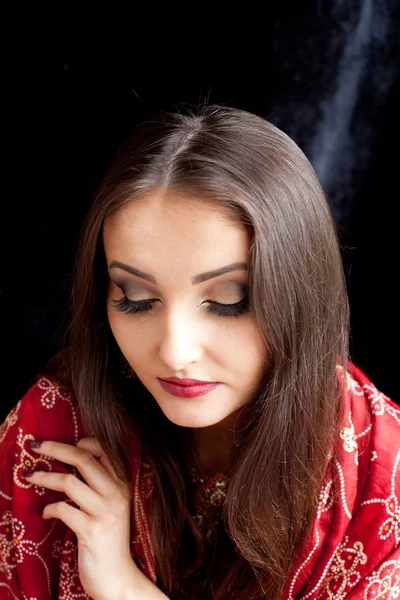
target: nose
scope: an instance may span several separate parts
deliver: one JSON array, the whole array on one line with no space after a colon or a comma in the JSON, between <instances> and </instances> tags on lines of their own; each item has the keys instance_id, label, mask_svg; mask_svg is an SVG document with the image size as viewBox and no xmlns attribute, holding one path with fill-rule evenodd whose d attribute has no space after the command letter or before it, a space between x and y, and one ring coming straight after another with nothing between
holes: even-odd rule
<instances>
[{"instance_id":1,"label":"nose","mask_svg":"<svg viewBox=\"0 0 400 600\"><path fill-rule=\"evenodd\" d=\"M201 337L200 323L196 323L189 318L184 316L183 311L176 311L175 314L166 319L162 328L162 338L160 343L159 354L161 359L173 374L185 369L191 363L197 362L201 359L203 352Z\"/></svg>"}]
</instances>

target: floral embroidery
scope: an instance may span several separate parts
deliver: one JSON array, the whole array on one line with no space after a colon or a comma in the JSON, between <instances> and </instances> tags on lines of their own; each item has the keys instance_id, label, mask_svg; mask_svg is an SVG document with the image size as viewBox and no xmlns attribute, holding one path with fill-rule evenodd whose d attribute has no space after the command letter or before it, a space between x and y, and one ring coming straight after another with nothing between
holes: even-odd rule
<instances>
[{"instance_id":1,"label":"floral embroidery","mask_svg":"<svg viewBox=\"0 0 400 600\"><path fill-rule=\"evenodd\" d=\"M363 600L392 600L400 598L400 559L398 560L390 560L383 563L379 569L373 571L371 575L365 578L369 582L364 592Z\"/></svg>"},{"instance_id":2,"label":"floral embroidery","mask_svg":"<svg viewBox=\"0 0 400 600\"><path fill-rule=\"evenodd\" d=\"M381 570L372 573L370 592L363 595L368 572L373 567L379 547L383 556L392 557L391 550L399 545L399 514L398 471L399 455L395 456L393 445L389 449L382 429L389 424L388 417L399 423L400 410L394 407L394 403L378 391L361 372L350 364L350 370L344 370L339 364L337 369L345 381L344 391L345 419L339 438L343 441L340 461L334 460L333 486L336 492L328 497L328 489L321 489L318 519L314 525L309 543L302 561L296 564L286 587L287 594L281 600L309 599L328 600L341 600L349 595L356 600L370 600L382 597L386 600L400 598L398 574L391 574L392 581L388 582L388 572ZM366 465L370 467L385 455L385 469L381 474L387 472L387 467L392 467L392 476L383 479L381 475L379 490L387 490L387 497L374 498L360 502L354 515L355 503L359 497L357 487L360 466ZM337 527L340 519L340 530L346 531L346 536L341 540L335 552L331 554L331 549L334 538L331 527ZM385 515L377 524L375 506L370 513L359 510L364 505L373 504L378 508L378 502L385 510ZM333 506L333 521L320 521L325 518L324 507ZM362 447L363 463L358 465L359 442L361 437L365 437L365 443ZM360 520L366 525L365 538L360 538ZM331 546L326 546L326 530L331 531ZM370 497L368 483L363 491L365 499ZM386 422L376 428L376 420L384 417ZM358 521L352 538L352 523L356 516ZM354 456L353 469L350 461L346 460L346 454ZM375 538L372 530L367 527L369 519L375 528ZM396 564L400 568L400 559L394 562L389 560L386 565ZM375 491L374 477L367 479ZM365 457L365 452L369 452L370 462ZM358 417L353 424L353 414ZM384 450L381 454L381 442ZM323 556L321 565L319 556ZM390 455L392 462L387 460ZM364 412L364 407L370 409Z\"/></svg>"},{"instance_id":3,"label":"floral embroidery","mask_svg":"<svg viewBox=\"0 0 400 600\"><path fill-rule=\"evenodd\" d=\"M346 596L350 589L357 584L361 577L360 571L358 570L359 566L365 564L367 560L362 542L357 540L350 548L348 545L349 536L345 536L344 541L340 544L335 553L333 563L323 585L323 589L326 594L325 598L340 600Z\"/></svg>"},{"instance_id":4,"label":"floral embroidery","mask_svg":"<svg viewBox=\"0 0 400 600\"><path fill-rule=\"evenodd\" d=\"M53 556L57 558L61 557L60 568L59 591L58 599L61 600L89 599L90 597L85 591L81 584L79 579L78 558L77 545L71 541L62 542L58 540L56 540L53 545Z\"/></svg>"},{"instance_id":5,"label":"floral embroidery","mask_svg":"<svg viewBox=\"0 0 400 600\"><path fill-rule=\"evenodd\" d=\"M41 553L41 548L52 533L56 523L56 520L49 530L40 541L34 541L26 538L26 528L23 522L12 515L12 511L8 510L3 513L0 523L0 576L3 572L8 580L12 580L12 574L18 565L23 563L27 554L36 557L43 566L47 582L48 592L50 596L50 575L48 566ZM26 469L51 471L53 458L43 455L33 454L29 444L35 438L31 433L24 433L23 427L19 427L15 439L15 462L12 468L12 480L15 485L22 490L32 489L35 494L41 496L45 495L46 489L26 481L22 475ZM54 384L48 378L41 378L35 385L37 389L46 391L37 400L45 409L54 408L57 399L67 401L71 407L76 442L78 438L78 426L76 410L72 403L72 395L59 386ZM22 402L20 400L1 426L1 442L11 427L17 423ZM65 600L71 598L90 598L81 590L80 594L75 596L65 596ZM9 501L13 499L1 491L0 495ZM24 593L23 598L28 600ZM12 594L11 588L7 587ZM73 466L73 471L77 471Z\"/></svg>"},{"instance_id":6,"label":"floral embroidery","mask_svg":"<svg viewBox=\"0 0 400 600\"><path fill-rule=\"evenodd\" d=\"M351 427L345 427L341 430L340 435L340 437L344 440L344 444L343 445L345 450L350 453L357 449L358 447L357 441L355 440L354 435L354 426L355 425L351 424Z\"/></svg>"},{"instance_id":7,"label":"floral embroidery","mask_svg":"<svg viewBox=\"0 0 400 600\"><path fill-rule=\"evenodd\" d=\"M347 387L347 391L356 396L367 396L372 413L377 416L381 416L386 413L392 416L399 425L400 423L400 408L393 407L388 397L380 391L370 382L366 384L360 385L349 371L345 371L341 365L337 365L337 371L342 373Z\"/></svg>"},{"instance_id":8,"label":"floral embroidery","mask_svg":"<svg viewBox=\"0 0 400 600\"><path fill-rule=\"evenodd\" d=\"M385 412L390 415L400 424L400 409L396 409L388 402L389 398L384 394L377 389L373 384L367 384L362 387L370 400L371 408L374 414L378 416L382 416Z\"/></svg>"},{"instance_id":9,"label":"floral embroidery","mask_svg":"<svg viewBox=\"0 0 400 600\"><path fill-rule=\"evenodd\" d=\"M40 401L43 406L47 408L53 408L56 402L57 398L59 398L62 400L67 401L71 400L71 393L63 387L59 385L54 383L47 378L43 377L37 383L38 388L45 391L40 397Z\"/></svg>"},{"instance_id":10,"label":"floral embroidery","mask_svg":"<svg viewBox=\"0 0 400 600\"><path fill-rule=\"evenodd\" d=\"M0 524L0 574L5 572L7 579L11 579L12 575L12 570L16 568L17 564L23 564L26 555L35 556L44 567L48 583L48 588L50 591L50 574L46 563L40 552L41 548L50 535L54 527L54 524L47 534L40 542L36 542L30 539L26 539L26 528L24 523L20 520L12 516L11 511L6 511L3 515Z\"/></svg>"},{"instance_id":11,"label":"floral embroidery","mask_svg":"<svg viewBox=\"0 0 400 600\"><path fill-rule=\"evenodd\" d=\"M400 543L400 508L399 503L397 498L394 494L385 499L386 511L390 516L382 524L379 530L379 537L382 539L386 539L393 533L395 537L397 545Z\"/></svg>"},{"instance_id":12,"label":"floral embroidery","mask_svg":"<svg viewBox=\"0 0 400 600\"><path fill-rule=\"evenodd\" d=\"M400 509L399 500L395 492L395 484L398 476L397 472L400 461L400 448L399 450L394 465L391 478L391 490L389 496L386 498L372 498L361 503L361 506L367 505L378 504L385 506L386 514L389 515L382 523L378 532L378 536L381 540L385 540L392 535L394 536L396 544L400 545Z\"/></svg>"},{"instance_id":13,"label":"floral embroidery","mask_svg":"<svg viewBox=\"0 0 400 600\"><path fill-rule=\"evenodd\" d=\"M42 495L45 493L45 488L32 484L25 480L22 474L25 470L46 471L48 472L52 470L50 461L54 459L41 455L31 453L30 443L35 437L31 434L24 434L22 428L19 428L17 438L16 463L13 468L13 480L16 485L21 488L33 488L37 494ZM20 448L20 453L18 456L18 448Z\"/></svg>"}]
</instances>

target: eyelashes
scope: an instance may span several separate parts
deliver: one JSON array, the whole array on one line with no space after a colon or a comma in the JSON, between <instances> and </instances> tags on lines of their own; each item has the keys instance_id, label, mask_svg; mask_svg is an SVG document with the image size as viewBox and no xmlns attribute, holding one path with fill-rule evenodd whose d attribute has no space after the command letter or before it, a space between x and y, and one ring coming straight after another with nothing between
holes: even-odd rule
<instances>
[{"instance_id":1,"label":"eyelashes","mask_svg":"<svg viewBox=\"0 0 400 600\"><path fill-rule=\"evenodd\" d=\"M208 301L207 311L212 314L223 317L238 317L248 312L249 306L248 296L245 296L243 299L236 303L232 304L223 304L211 301ZM117 311L129 314L144 313L152 310L154 302L158 300L151 300L131 301L125 295L122 299L118 300L111 299L111 303Z\"/></svg>"}]
</instances>

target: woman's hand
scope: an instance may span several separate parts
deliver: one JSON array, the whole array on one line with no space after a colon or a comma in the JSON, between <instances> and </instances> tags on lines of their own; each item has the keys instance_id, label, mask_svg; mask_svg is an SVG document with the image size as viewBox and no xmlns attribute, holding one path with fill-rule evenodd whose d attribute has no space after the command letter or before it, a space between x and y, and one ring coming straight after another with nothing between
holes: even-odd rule
<instances>
[{"instance_id":1,"label":"woman's hand","mask_svg":"<svg viewBox=\"0 0 400 600\"><path fill-rule=\"evenodd\" d=\"M94 438L82 438L75 446L54 441L43 441L39 448L32 448L36 452L56 459L77 468L85 481L85 483L72 474L41 472L25 477L29 483L65 493L79 508L75 508L67 502L57 502L46 506L43 511L43 518L59 518L76 534L78 542L78 560L79 578L87 594L95 600L111 600L119 597L119 590L126 590L138 569L130 555L130 531L131 497L128 487L117 477L98 441Z\"/></svg>"}]
</instances>

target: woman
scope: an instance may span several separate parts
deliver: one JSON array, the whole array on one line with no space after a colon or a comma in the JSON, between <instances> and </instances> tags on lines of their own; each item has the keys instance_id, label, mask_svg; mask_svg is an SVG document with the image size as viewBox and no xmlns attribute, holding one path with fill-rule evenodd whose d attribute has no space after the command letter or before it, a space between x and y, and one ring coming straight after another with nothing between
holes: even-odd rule
<instances>
[{"instance_id":1,"label":"woman","mask_svg":"<svg viewBox=\"0 0 400 600\"><path fill-rule=\"evenodd\" d=\"M265 120L243 111L210 105L192 114L163 114L141 126L123 146L104 177L84 225L73 277L71 316L64 349L43 370L1 427L3 465L0 482L2 553L0 588L14 598L215 598L220 599L397 598L399 594L399 506L400 410L348 359L349 307L338 241L328 204L312 167L294 142ZM29 447L33 439L44 443L37 449Z\"/></svg>"}]
</instances>

